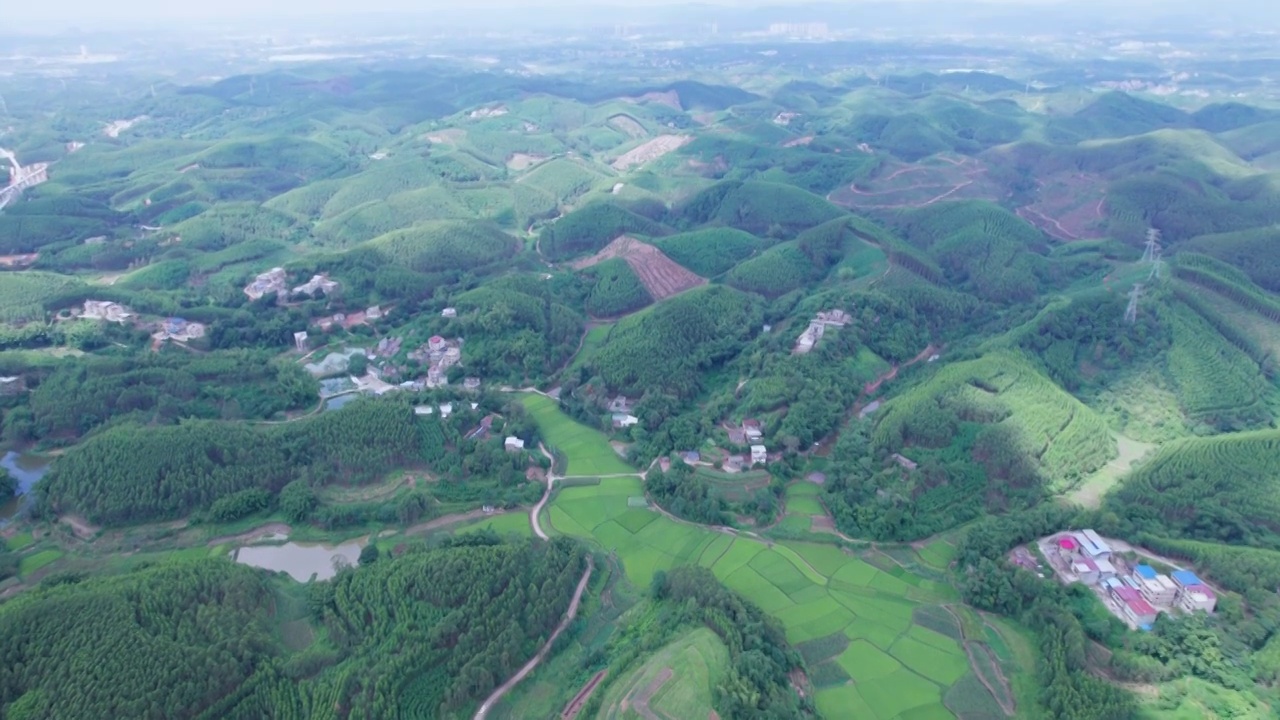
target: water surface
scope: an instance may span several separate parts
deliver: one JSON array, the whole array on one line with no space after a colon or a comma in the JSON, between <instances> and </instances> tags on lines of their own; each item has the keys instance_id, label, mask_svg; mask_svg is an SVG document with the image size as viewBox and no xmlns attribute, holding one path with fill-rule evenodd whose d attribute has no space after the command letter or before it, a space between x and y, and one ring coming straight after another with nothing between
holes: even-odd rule
<instances>
[{"instance_id":1,"label":"water surface","mask_svg":"<svg viewBox=\"0 0 1280 720\"><path fill-rule=\"evenodd\" d=\"M273 571L283 571L299 582L306 582L312 579L325 580L333 577L342 565L356 565L361 550L367 542L367 537L336 545L290 542L280 545L256 545L242 547L235 551L234 558L236 562Z\"/></svg>"}]
</instances>

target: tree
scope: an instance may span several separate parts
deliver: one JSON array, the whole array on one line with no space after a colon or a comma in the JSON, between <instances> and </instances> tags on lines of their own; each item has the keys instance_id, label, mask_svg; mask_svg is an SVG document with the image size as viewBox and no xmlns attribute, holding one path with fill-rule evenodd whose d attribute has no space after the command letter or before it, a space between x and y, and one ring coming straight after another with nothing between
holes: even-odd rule
<instances>
[{"instance_id":1,"label":"tree","mask_svg":"<svg viewBox=\"0 0 1280 720\"><path fill-rule=\"evenodd\" d=\"M292 522L303 522L310 518L312 513L318 504L318 500L312 488L303 480L294 480L283 487L279 496L279 506L282 513Z\"/></svg>"},{"instance_id":2,"label":"tree","mask_svg":"<svg viewBox=\"0 0 1280 720\"><path fill-rule=\"evenodd\" d=\"M349 357L347 370L350 375L358 377L366 374L368 370L368 359L363 353L356 353Z\"/></svg>"},{"instance_id":3,"label":"tree","mask_svg":"<svg viewBox=\"0 0 1280 720\"><path fill-rule=\"evenodd\" d=\"M369 542L361 551L359 555L358 562L360 566L367 566L377 561L379 557L379 550L377 545L373 542Z\"/></svg>"}]
</instances>

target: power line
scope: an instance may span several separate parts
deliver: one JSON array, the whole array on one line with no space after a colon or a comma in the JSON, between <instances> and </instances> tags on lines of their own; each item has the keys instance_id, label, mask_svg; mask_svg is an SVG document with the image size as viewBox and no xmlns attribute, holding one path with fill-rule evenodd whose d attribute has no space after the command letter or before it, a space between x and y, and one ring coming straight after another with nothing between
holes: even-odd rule
<instances>
[{"instance_id":1,"label":"power line","mask_svg":"<svg viewBox=\"0 0 1280 720\"><path fill-rule=\"evenodd\" d=\"M1139 300L1142 294L1143 286L1140 282L1135 284L1129 294L1129 303L1126 310L1124 318L1128 324L1133 324L1136 322Z\"/></svg>"}]
</instances>

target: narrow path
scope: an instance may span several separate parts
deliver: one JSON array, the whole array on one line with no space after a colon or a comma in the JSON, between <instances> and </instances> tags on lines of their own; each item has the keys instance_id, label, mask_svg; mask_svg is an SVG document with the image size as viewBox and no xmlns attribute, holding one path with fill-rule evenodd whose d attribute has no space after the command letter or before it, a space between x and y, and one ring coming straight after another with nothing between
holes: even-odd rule
<instances>
[{"instance_id":1,"label":"narrow path","mask_svg":"<svg viewBox=\"0 0 1280 720\"><path fill-rule=\"evenodd\" d=\"M544 532L540 525L539 516L551 496L556 477L553 473L549 472L547 478L547 485L544 494L537 504L532 509L530 515L530 520L533 531L540 539L545 540L549 539L548 535ZM551 461L554 467L554 459L552 455L540 441L538 447L541 453Z\"/></svg>"},{"instance_id":2,"label":"narrow path","mask_svg":"<svg viewBox=\"0 0 1280 720\"><path fill-rule=\"evenodd\" d=\"M562 621L536 655L511 678L493 692L481 705L472 720L484 720L491 709L502 697L533 671L549 652L555 641L576 617L581 599L589 581L594 567L594 557L587 555L588 565L577 586L573 597Z\"/></svg>"},{"instance_id":3,"label":"narrow path","mask_svg":"<svg viewBox=\"0 0 1280 720\"><path fill-rule=\"evenodd\" d=\"M989 655L990 666L996 675L995 681L1000 684L1003 694L997 691L985 674L980 671L973 650L970 646L970 640L986 643L980 640L968 638L965 633L963 621L949 604L940 605L956 622L961 634L961 644L964 650L973 673L987 690L1007 717L1014 717L1016 713L1016 701L1011 687L995 659Z\"/></svg>"}]
</instances>

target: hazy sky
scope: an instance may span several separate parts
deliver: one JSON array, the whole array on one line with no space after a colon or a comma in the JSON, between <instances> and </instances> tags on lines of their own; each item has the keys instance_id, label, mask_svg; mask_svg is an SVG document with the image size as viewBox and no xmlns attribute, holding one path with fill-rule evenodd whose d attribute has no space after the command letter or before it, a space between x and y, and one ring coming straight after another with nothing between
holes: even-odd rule
<instances>
[{"instance_id":1,"label":"hazy sky","mask_svg":"<svg viewBox=\"0 0 1280 720\"><path fill-rule=\"evenodd\" d=\"M614 7L632 18L648 9L660 10L665 17L672 17L672 6L690 4L689 0L484 0L3 0L0 33L76 28L89 32L170 23L176 20L193 24L199 21L249 20L264 17L302 17L319 18L360 14L412 14L421 18L462 19L477 24L527 17L555 20L558 15L567 18L608 17ZM1198 16L1212 24L1214 18L1245 15L1265 26L1275 27L1280 21L1280 3L1276 0L1126 0L1118 5L1112 0L825 0L847 13L860 4L924 11L932 15L964 15L980 3L989 12L994 6L1026 17L1034 6L1057 5L1060 13L1087 18L1093 16L1100 19L1122 15L1142 18L1141 12ZM823 0L697 0L696 5L732 8L784 7L821 4ZM514 8L509 12L495 12L494 8Z\"/></svg>"}]
</instances>

